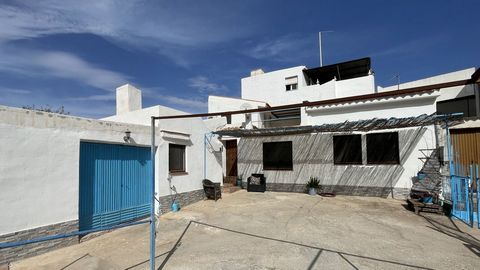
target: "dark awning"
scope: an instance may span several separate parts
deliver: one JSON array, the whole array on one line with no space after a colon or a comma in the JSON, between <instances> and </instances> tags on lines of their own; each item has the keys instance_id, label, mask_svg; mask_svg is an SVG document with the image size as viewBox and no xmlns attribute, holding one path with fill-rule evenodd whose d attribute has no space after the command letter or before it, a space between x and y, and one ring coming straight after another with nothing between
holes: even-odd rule
<instances>
[{"instance_id":1,"label":"dark awning","mask_svg":"<svg viewBox=\"0 0 480 270\"><path fill-rule=\"evenodd\" d=\"M335 76L339 80L345 80L368 75L371 68L371 61L369 57L350 61L309 69L305 69L304 72L308 82L308 78L314 83L318 82L322 84L332 80Z\"/></svg>"}]
</instances>

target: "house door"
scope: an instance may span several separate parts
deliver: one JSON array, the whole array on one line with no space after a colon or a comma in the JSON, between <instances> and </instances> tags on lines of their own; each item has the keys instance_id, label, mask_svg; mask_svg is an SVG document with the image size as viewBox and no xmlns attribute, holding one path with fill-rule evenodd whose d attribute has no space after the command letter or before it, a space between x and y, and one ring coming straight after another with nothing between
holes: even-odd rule
<instances>
[{"instance_id":1,"label":"house door","mask_svg":"<svg viewBox=\"0 0 480 270\"><path fill-rule=\"evenodd\" d=\"M226 143L226 172L227 176L237 176L237 140L227 140Z\"/></svg>"},{"instance_id":2,"label":"house door","mask_svg":"<svg viewBox=\"0 0 480 270\"><path fill-rule=\"evenodd\" d=\"M453 151L453 162L456 164L459 175L470 175L470 165L480 164L480 128L468 128L466 129L450 129L451 139ZM473 167L473 172L474 176L479 177L475 175L476 171Z\"/></svg>"},{"instance_id":3,"label":"house door","mask_svg":"<svg viewBox=\"0 0 480 270\"><path fill-rule=\"evenodd\" d=\"M79 227L81 231L115 225L148 215L150 209L151 183L150 185L151 165L150 148L122 145L81 142L80 147L79 190Z\"/></svg>"}]
</instances>

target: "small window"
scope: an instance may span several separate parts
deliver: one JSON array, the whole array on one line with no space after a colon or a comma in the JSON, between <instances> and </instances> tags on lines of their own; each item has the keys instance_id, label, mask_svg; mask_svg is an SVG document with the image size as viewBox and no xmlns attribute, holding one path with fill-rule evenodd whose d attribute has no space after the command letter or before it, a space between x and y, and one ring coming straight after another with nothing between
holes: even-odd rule
<instances>
[{"instance_id":1,"label":"small window","mask_svg":"<svg viewBox=\"0 0 480 270\"><path fill-rule=\"evenodd\" d=\"M392 132L390 133L374 133L366 135L367 153L367 164L400 164L399 151L398 132Z\"/></svg>"},{"instance_id":2,"label":"small window","mask_svg":"<svg viewBox=\"0 0 480 270\"><path fill-rule=\"evenodd\" d=\"M231 115L226 115L226 118L227 124L231 124Z\"/></svg>"},{"instance_id":3,"label":"small window","mask_svg":"<svg viewBox=\"0 0 480 270\"><path fill-rule=\"evenodd\" d=\"M283 142L273 142L263 143L263 170L293 170L292 149L292 141L287 141Z\"/></svg>"},{"instance_id":4,"label":"small window","mask_svg":"<svg viewBox=\"0 0 480 270\"><path fill-rule=\"evenodd\" d=\"M185 145L171 144L169 144L169 172L175 172L173 173L182 172L186 172L185 167Z\"/></svg>"},{"instance_id":5,"label":"small window","mask_svg":"<svg viewBox=\"0 0 480 270\"><path fill-rule=\"evenodd\" d=\"M361 139L361 135L339 135L337 136L333 136L333 146L334 160L334 164L338 165L347 164L362 164L362 154Z\"/></svg>"},{"instance_id":6,"label":"small window","mask_svg":"<svg viewBox=\"0 0 480 270\"><path fill-rule=\"evenodd\" d=\"M285 78L285 83L286 91L296 90L298 86L298 76L292 76L294 77L289 77Z\"/></svg>"}]
</instances>

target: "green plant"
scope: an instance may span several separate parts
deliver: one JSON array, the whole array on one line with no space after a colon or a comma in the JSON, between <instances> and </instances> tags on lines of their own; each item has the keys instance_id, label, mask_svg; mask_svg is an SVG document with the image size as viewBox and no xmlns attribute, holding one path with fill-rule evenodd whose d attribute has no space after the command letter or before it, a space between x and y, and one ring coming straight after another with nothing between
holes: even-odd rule
<instances>
[{"instance_id":1,"label":"green plant","mask_svg":"<svg viewBox=\"0 0 480 270\"><path fill-rule=\"evenodd\" d=\"M309 181L306 183L306 187L308 188L312 188L319 189L320 187L320 182L317 177L310 177Z\"/></svg>"}]
</instances>

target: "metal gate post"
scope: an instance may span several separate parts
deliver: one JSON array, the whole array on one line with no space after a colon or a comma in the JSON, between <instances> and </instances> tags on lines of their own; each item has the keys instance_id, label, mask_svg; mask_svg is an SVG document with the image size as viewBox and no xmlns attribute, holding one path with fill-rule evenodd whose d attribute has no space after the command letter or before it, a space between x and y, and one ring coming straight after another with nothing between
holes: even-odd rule
<instances>
[{"instance_id":1,"label":"metal gate post","mask_svg":"<svg viewBox=\"0 0 480 270\"><path fill-rule=\"evenodd\" d=\"M476 198L477 196L477 228L480 229L480 178L478 174L479 173L478 166L477 164L476 166L476 170L475 179L476 183L477 193Z\"/></svg>"},{"instance_id":2,"label":"metal gate post","mask_svg":"<svg viewBox=\"0 0 480 270\"><path fill-rule=\"evenodd\" d=\"M156 236L155 227L155 119L153 116L151 119L151 160L152 164L151 187L151 194L150 229L150 269L153 270L155 269L155 240Z\"/></svg>"}]
</instances>

